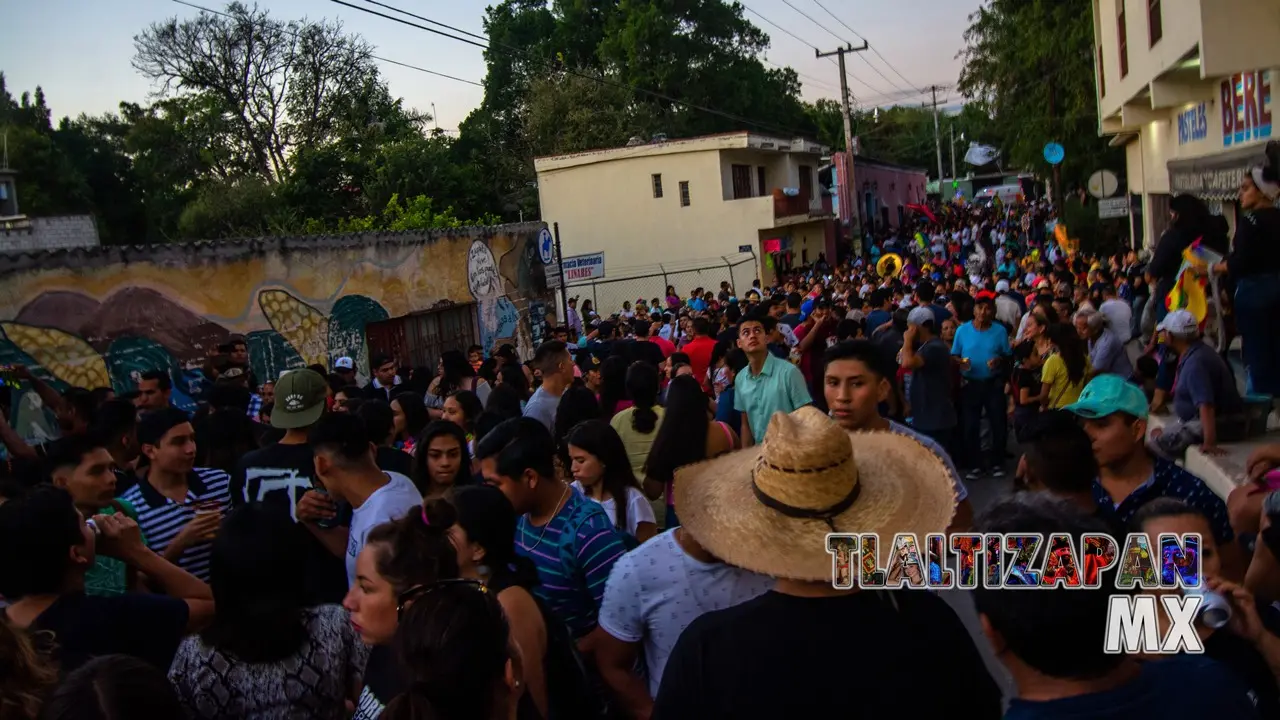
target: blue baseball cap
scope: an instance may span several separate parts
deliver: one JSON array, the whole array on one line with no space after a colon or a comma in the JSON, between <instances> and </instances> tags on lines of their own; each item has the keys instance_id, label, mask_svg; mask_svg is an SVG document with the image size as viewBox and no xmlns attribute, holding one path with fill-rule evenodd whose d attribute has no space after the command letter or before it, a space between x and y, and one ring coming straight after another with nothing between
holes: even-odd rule
<instances>
[{"instance_id":1,"label":"blue baseball cap","mask_svg":"<svg viewBox=\"0 0 1280 720\"><path fill-rule=\"evenodd\" d=\"M1103 417L1121 412L1143 419L1148 418L1149 408L1147 398L1141 389L1118 375L1105 374L1095 377L1082 391L1077 402L1065 407L1065 409L1081 417L1090 419Z\"/></svg>"}]
</instances>

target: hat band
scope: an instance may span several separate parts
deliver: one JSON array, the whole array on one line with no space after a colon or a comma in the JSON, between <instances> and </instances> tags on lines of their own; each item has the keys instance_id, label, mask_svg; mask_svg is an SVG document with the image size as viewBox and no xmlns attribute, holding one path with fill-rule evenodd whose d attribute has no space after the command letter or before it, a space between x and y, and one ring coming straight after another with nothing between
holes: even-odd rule
<instances>
[{"instance_id":1,"label":"hat band","mask_svg":"<svg viewBox=\"0 0 1280 720\"><path fill-rule=\"evenodd\" d=\"M858 498L861 490L861 484L855 484L851 491L841 500L829 507L816 509L799 507L790 505L768 495L756 484L754 470L752 476L752 489L755 496L761 504L786 516L799 519L817 519L825 521L834 530L833 518L841 514L850 508Z\"/></svg>"}]
</instances>

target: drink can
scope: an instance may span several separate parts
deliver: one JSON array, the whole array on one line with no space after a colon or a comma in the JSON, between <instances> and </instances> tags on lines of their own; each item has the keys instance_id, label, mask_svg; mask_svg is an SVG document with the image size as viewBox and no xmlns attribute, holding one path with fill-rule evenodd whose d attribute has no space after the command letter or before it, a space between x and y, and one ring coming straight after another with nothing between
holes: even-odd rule
<instances>
[{"instance_id":1,"label":"drink can","mask_svg":"<svg viewBox=\"0 0 1280 720\"><path fill-rule=\"evenodd\" d=\"M316 526L323 529L332 529L339 525L335 506L335 515L333 518L325 520L319 520L315 522ZM321 487L313 487L312 490L318 494L325 496L326 498L330 497L328 491Z\"/></svg>"}]
</instances>

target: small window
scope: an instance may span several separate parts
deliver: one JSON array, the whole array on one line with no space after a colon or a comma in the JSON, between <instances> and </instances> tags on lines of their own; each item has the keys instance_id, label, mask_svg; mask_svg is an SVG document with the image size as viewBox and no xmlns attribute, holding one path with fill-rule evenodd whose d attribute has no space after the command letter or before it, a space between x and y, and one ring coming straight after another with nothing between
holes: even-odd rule
<instances>
[{"instance_id":1,"label":"small window","mask_svg":"<svg viewBox=\"0 0 1280 720\"><path fill-rule=\"evenodd\" d=\"M1106 93L1105 76L1105 69L1103 51L1102 46L1099 44L1097 48L1097 68L1099 91L1100 97L1105 97Z\"/></svg>"},{"instance_id":2,"label":"small window","mask_svg":"<svg viewBox=\"0 0 1280 720\"><path fill-rule=\"evenodd\" d=\"M731 165L731 174L733 193L733 199L741 199L753 197L752 187L751 168L749 165L736 165Z\"/></svg>"},{"instance_id":3,"label":"small window","mask_svg":"<svg viewBox=\"0 0 1280 720\"><path fill-rule=\"evenodd\" d=\"M1127 47L1127 34L1125 4L1125 0L1117 0L1118 13L1117 19L1119 69L1121 78L1127 77L1128 72Z\"/></svg>"},{"instance_id":4,"label":"small window","mask_svg":"<svg viewBox=\"0 0 1280 720\"><path fill-rule=\"evenodd\" d=\"M656 199L664 197L663 196L662 178L661 174L653 174L652 177L653 197Z\"/></svg>"},{"instance_id":5,"label":"small window","mask_svg":"<svg viewBox=\"0 0 1280 720\"><path fill-rule=\"evenodd\" d=\"M688 207L690 203L689 185L688 181L680 181L679 185L680 203L682 207Z\"/></svg>"},{"instance_id":6,"label":"small window","mask_svg":"<svg viewBox=\"0 0 1280 720\"><path fill-rule=\"evenodd\" d=\"M1162 37L1162 23L1161 0L1148 0L1149 45L1154 46Z\"/></svg>"},{"instance_id":7,"label":"small window","mask_svg":"<svg viewBox=\"0 0 1280 720\"><path fill-rule=\"evenodd\" d=\"M758 191L758 196L764 197L768 194L766 175L766 168L763 166L758 166L757 169Z\"/></svg>"}]
</instances>

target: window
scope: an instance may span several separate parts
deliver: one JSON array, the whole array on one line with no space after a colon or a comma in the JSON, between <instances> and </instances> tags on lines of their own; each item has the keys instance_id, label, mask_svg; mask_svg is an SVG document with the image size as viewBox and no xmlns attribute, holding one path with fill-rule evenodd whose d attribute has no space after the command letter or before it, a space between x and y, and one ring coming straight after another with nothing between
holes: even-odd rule
<instances>
[{"instance_id":1,"label":"window","mask_svg":"<svg viewBox=\"0 0 1280 720\"><path fill-rule=\"evenodd\" d=\"M765 196L769 194L768 192L766 178L766 168L760 165L757 169L758 191L758 196Z\"/></svg>"},{"instance_id":2,"label":"window","mask_svg":"<svg viewBox=\"0 0 1280 720\"><path fill-rule=\"evenodd\" d=\"M800 196L807 201L813 199L813 172L811 167L804 165L799 165L799 186Z\"/></svg>"},{"instance_id":3,"label":"window","mask_svg":"<svg viewBox=\"0 0 1280 720\"><path fill-rule=\"evenodd\" d=\"M688 207L690 203L689 185L688 181L680 181L679 185L680 203L682 207Z\"/></svg>"},{"instance_id":4,"label":"window","mask_svg":"<svg viewBox=\"0 0 1280 720\"><path fill-rule=\"evenodd\" d=\"M751 167L748 165L739 165L735 164L731 166L731 175L733 191L733 199L738 199L749 198L753 196L752 187Z\"/></svg>"},{"instance_id":5,"label":"window","mask_svg":"<svg viewBox=\"0 0 1280 720\"><path fill-rule=\"evenodd\" d=\"M1154 46L1162 37L1162 23L1161 4L1160 0L1148 0L1148 16L1149 38L1149 45Z\"/></svg>"},{"instance_id":6,"label":"window","mask_svg":"<svg viewBox=\"0 0 1280 720\"><path fill-rule=\"evenodd\" d=\"M653 197L656 199L663 197L663 191L661 174L652 174Z\"/></svg>"},{"instance_id":7,"label":"window","mask_svg":"<svg viewBox=\"0 0 1280 720\"><path fill-rule=\"evenodd\" d=\"M1100 97L1105 97L1106 93L1105 76L1105 68L1103 58L1103 53L1102 46L1099 44L1097 48L1097 68L1099 91Z\"/></svg>"},{"instance_id":8,"label":"window","mask_svg":"<svg viewBox=\"0 0 1280 720\"><path fill-rule=\"evenodd\" d=\"M1127 77L1128 72L1127 49L1127 35L1125 5L1125 0L1117 0L1118 15L1117 13L1119 69L1121 78Z\"/></svg>"}]
</instances>

